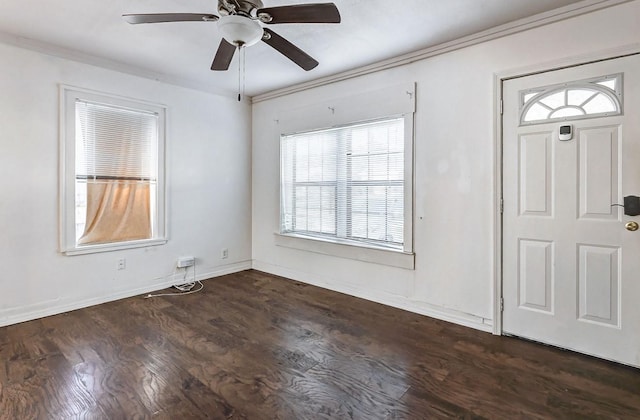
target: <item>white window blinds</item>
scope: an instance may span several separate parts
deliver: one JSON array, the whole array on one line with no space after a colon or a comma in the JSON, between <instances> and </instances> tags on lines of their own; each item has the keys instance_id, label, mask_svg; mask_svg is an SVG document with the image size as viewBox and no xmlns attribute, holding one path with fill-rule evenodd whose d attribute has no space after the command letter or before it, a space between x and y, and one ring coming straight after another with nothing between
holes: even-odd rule
<instances>
[{"instance_id":1,"label":"white window blinds","mask_svg":"<svg viewBox=\"0 0 640 420\"><path fill-rule=\"evenodd\" d=\"M76 100L76 125L78 129L76 133L76 179L104 179L141 180L155 182L157 177L158 123L158 115L154 113Z\"/></svg>"},{"instance_id":2,"label":"white window blinds","mask_svg":"<svg viewBox=\"0 0 640 420\"><path fill-rule=\"evenodd\" d=\"M281 232L367 243L402 249L404 241L404 142L405 119L401 117L366 123L356 124L339 128L282 136L281 142Z\"/></svg>"},{"instance_id":3,"label":"white window blinds","mask_svg":"<svg viewBox=\"0 0 640 420\"><path fill-rule=\"evenodd\" d=\"M142 110L137 110L79 100L75 101L76 118L76 203L76 238L78 246L152 239L154 234L155 204L157 189L158 114Z\"/></svg>"}]
</instances>

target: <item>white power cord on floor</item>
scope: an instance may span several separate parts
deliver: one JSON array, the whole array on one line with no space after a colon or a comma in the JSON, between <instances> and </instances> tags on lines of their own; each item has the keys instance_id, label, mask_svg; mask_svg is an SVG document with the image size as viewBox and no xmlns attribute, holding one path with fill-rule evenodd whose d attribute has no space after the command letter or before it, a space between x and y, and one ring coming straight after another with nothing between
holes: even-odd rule
<instances>
[{"instance_id":1,"label":"white power cord on floor","mask_svg":"<svg viewBox=\"0 0 640 420\"><path fill-rule=\"evenodd\" d=\"M173 287L180 291L180 293L169 293L153 294L149 294L144 297L146 299L154 297L169 296L178 296L196 293L203 290L204 286L202 282L196 279L196 266L194 261L193 270L193 281L189 282L186 280L189 269L189 267L185 267L184 270L183 283L179 284L175 284L171 287ZM176 267L171 275L171 278L175 278L176 272L178 268ZM193 289L196 285L199 285L199 288Z\"/></svg>"}]
</instances>

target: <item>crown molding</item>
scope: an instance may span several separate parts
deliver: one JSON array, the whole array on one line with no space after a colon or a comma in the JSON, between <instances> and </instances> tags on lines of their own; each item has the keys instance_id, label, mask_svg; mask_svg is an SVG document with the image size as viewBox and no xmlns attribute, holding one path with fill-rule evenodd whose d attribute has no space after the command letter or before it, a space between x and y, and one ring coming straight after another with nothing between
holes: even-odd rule
<instances>
[{"instance_id":1,"label":"crown molding","mask_svg":"<svg viewBox=\"0 0 640 420\"><path fill-rule=\"evenodd\" d=\"M306 82L279 89L253 96L252 102L257 103L318 87L366 75L401 66L503 37L532 29L621 4L636 0L586 0L518 20L451 41L362 67Z\"/></svg>"},{"instance_id":2,"label":"crown molding","mask_svg":"<svg viewBox=\"0 0 640 420\"><path fill-rule=\"evenodd\" d=\"M561 8L518 20L448 42L379 62L314 80L259 94L245 100L256 103L353 78L397 67L485 42L581 15L636 0L585 0ZM43 54L156 81L167 84L222 96L228 96L233 94L232 90L216 88L186 77L165 74L141 67L44 42L0 31L0 43L38 52Z\"/></svg>"},{"instance_id":3,"label":"crown molding","mask_svg":"<svg viewBox=\"0 0 640 420\"><path fill-rule=\"evenodd\" d=\"M89 65L126 74L156 81L167 84L222 96L236 97L232 90L227 90L219 89L208 86L189 78L169 75L107 58L82 52L72 49L49 43L0 31L0 43L40 53L46 55Z\"/></svg>"}]
</instances>

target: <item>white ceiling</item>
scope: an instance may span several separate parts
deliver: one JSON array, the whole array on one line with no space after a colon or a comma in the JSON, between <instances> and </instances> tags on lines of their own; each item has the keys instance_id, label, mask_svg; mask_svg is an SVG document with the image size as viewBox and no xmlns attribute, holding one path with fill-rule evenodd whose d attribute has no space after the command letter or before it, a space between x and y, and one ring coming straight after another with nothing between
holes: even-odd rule
<instances>
[{"instance_id":1,"label":"white ceiling","mask_svg":"<svg viewBox=\"0 0 640 420\"><path fill-rule=\"evenodd\" d=\"M236 92L238 80L236 56L228 72L212 72L209 68L221 38L215 22L190 22L130 25L121 18L122 13L157 13L170 12L217 13L217 0L0 0L0 39L22 39L22 44L29 44L68 55L91 56L86 60L105 59L114 66L213 92L227 93ZM246 49L246 93L251 96L338 73L443 43L519 19L575 3L579 0L334 0L342 16L342 24L295 24L269 25L271 29L288 39L320 62L316 69L307 73L263 42ZM303 3L317 3L325 0L263 0L265 7Z\"/></svg>"}]
</instances>

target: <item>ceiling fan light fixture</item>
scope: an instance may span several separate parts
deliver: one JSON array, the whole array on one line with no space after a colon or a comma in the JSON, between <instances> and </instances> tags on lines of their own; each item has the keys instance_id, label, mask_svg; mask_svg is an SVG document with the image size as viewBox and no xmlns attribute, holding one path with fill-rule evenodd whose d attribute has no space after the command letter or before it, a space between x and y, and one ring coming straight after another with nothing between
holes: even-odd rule
<instances>
[{"instance_id":1,"label":"ceiling fan light fixture","mask_svg":"<svg viewBox=\"0 0 640 420\"><path fill-rule=\"evenodd\" d=\"M234 15L229 15L227 16L221 16L218 22L218 27L221 32L223 37L229 42L237 46L242 46L247 47L255 44L262 39L263 33L263 29L259 23L246 17Z\"/></svg>"}]
</instances>

